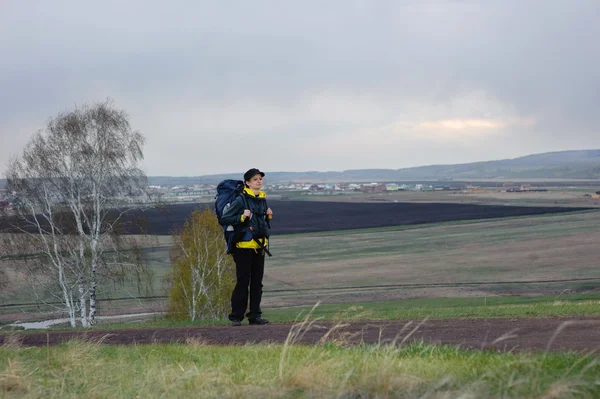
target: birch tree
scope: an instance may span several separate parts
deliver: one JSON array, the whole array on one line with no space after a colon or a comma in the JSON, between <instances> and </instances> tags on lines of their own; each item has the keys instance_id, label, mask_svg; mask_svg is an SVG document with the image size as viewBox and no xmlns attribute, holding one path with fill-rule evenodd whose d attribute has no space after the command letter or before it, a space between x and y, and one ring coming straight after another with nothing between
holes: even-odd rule
<instances>
[{"instance_id":1,"label":"birch tree","mask_svg":"<svg viewBox=\"0 0 600 399\"><path fill-rule=\"evenodd\" d=\"M15 223L11 223L13 232L18 233L12 243L13 251L18 254L36 254L26 264L27 275L32 284L34 297L41 299L40 290L54 297L68 313L70 324L76 326L76 312L83 326L93 325L95 321L98 284L106 278L122 277L124 268L134 270L139 264L134 260L127 259L127 251L122 251L119 233L125 214L134 208L130 202L147 188L146 176L138 166L142 160L144 139L141 134L132 130L126 113L114 107L110 100L59 114L48 122L27 144L22 155L12 160L7 167L7 189L18 197L13 211Z\"/></svg>"},{"instance_id":2,"label":"birch tree","mask_svg":"<svg viewBox=\"0 0 600 399\"><path fill-rule=\"evenodd\" d=\"M218 223L216 216L209 209L202 211L194 211L180 233L174 235L174 245L171 252L171 262L174 268L169 277L171 284L169 306L169 316L174 319L188 319L192 321L203 319L220 319L225 318L230 308L230 298L235 282L235 267L232 257L226 254L226 247L222 228Z\"/></svg>"},{"instance_id":3,"label":"birch tree","mask_svg":"<svg viewBox=\"0 0 600 399\"><path fill-rule=\"evenodd\" d=\"M7 274L6 266L2 260L0 258L0 298L1 298L7 287L9 283L8 272Z\"/></svg>"},{"instance_id":4,"label":"birch tree","mask_svg":"<svg viewBox=\"0 0 600 399\"><path fill-rule=\"evenodd\" d=\"M10 284L8 274L7 265L3 258L4 258L6 251L3 244L3 240L0 239L0 300L6 291L6 287ZM4 213L4 209L0 206L0 232L2 228L2 217Z\"/></svg>"}]
</instances>

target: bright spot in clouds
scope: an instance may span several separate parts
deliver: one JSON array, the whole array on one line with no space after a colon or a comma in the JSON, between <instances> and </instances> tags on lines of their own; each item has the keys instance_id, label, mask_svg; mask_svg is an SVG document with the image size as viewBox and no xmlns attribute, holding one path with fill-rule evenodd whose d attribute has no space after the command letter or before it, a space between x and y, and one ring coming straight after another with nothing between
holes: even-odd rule
<instances>
[{"instance_id":1,"label":"bright spot in clouds","mask_svg":"<svg viewBox=\"0 0 600 399\"><path fill-rule=\"evenodd\" d=\"M418 128L427 129L437 129L460 130L466 130L477 129L481 130L498 129L505 127L505 123L497 121L476 119L456 119L452 120L430 121L423 122L418 125Z\"/></svg>"}]
</instances>

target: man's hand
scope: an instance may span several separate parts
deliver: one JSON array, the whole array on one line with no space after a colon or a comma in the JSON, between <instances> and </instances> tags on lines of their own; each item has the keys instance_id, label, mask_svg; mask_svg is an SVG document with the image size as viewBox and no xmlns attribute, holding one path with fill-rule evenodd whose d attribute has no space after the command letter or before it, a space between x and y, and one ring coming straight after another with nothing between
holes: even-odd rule
<instances>
[{"instance_id":1,"label":"man's hand","mask_svg":"<svg viewBox=\"0 0 600 399\"><path fill-rule=\"evenodd\" d=\"M272 208L268 208L267 210L267 214L268 216L272 216L273 214L273 213L271 209Z\"/></svg>"},{"instance_id":2,"label":"man's hand","mask_svg":"<svg viewBox=\"0 0 600 399\"><path fill-rule=\"evenodd\" d=\"M243 213L243 215L245 218L249 218L251 215L251 211L247 209L245 209Z\"/></svg>"}]
</instances>

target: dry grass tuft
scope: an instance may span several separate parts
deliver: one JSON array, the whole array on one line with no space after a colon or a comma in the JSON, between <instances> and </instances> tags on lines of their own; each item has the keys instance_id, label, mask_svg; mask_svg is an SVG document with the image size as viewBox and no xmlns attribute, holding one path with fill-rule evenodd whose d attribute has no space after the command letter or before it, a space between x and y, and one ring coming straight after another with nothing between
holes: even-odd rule
<instances>
[{"instance_id":1,"label":"dry grass tuft","mask_svg":"<svg viewBox=\"0 0 600 399\"><path fill-rule=\"evenodd\" d=\"M104 342L111 334L107 334L100 337L83 337L66 342L64 345L68 347L68 350L64 352L63 363L65 363L66 367L70 367L69 365L76 367L83 364L94 364L97 360L97 352L101 349Z\"/></svg>"},{"instance_id":2,"label":"dry grass tuft","mask_svg":"<svg viewBox=\"0 0 600 399\"><path fill-rule=\"evenodd\" d=\"M322 364L317 365L313 362L309 361L305 363L288 369L280 383L283 387L290 388L297 390L325 390L333 387L331 386L332 380L330 374L326 372L327 367Z\"/></svg>"},{"instance_id":3,"label":"dry grass tuft","mask_svg":"<svg viewBox=\"0 0 600 399\"><path fill-rule=\"evenodd\" d=\"M8 366L5 372L0 374L0 392L5 396L11 395L20 396L27 393L29 391L28 387L23 378L23 373L19 363L10 359L8 361Z\"/></svg>"},{"instance_id":4,"label":"dry grass tuft","mask_svg":"<svg viewBox=\"0 0 600 399\"><path fill-rule=\"evenodd\" d=\"M9 334L4 337L4 342L3 347L8 348L18 348L22 347L22 343L23 337L22 335L14 334Z\"/></svg>"},{"instance_id":5,"label":"dry grass tuft","mask_svg":"<svg viewBox=\"0 0 600 399\"><path fill-rule=\"evenodd\" d=\"M190 336L186 337L184 342L186 345L193 346L206 346L210 345L208 341L204 339L200 336Z\"/></svg>"},{"instance_id":6,"label":"dry grass tuft","mask_svg":"<svg viewBox=\"0 0 600 399\"><path fill-rule=\"evenodd\" d=\"M356 313L357 308L351 309L355 317L347 312L336 317L337 322L325 332L317 344L312 347L301 359L291 355L292 347L301 342L302 338L309 330L323 327L315 322L319 319L309 320L319 304L318 302L303 319L292 326L281 352L278 374L280 385L284 388L306 393L310 397L388 397L402 391L406 397L421 397L418 393L424 386L430 385L431 381L414 376L403 364L401 352L403 346L426 320L416 324L408 322L399 334L390 342L384 343L380 341L376 347L378 353L372 356L368 350L363 356L353 359L341 358L337 356L330 356L332 352L351 345L360 333L350 333L345 329L350 325L347 321L363 317L360 313ZM428 393L428 397L437 397L438 390L446 391L451 376L442 379L445 383ZM341 370L345 370L341 379L331 377ZM477 397L461 392L460 397Z\"/></svg>"},{"instance_id":7,"label":"dry grass tuft","mask_svg":"<svg viewBox=\"0 0 600 399\"><path fill-rule=\"evenodd\" d=\"M579 384L574 382L570 383L567 381L562 380L552 384L549 388L547 392L541 396L544 399L572 398L581 396L581 392L577 388Z\"/></svg>"}]
</instances>

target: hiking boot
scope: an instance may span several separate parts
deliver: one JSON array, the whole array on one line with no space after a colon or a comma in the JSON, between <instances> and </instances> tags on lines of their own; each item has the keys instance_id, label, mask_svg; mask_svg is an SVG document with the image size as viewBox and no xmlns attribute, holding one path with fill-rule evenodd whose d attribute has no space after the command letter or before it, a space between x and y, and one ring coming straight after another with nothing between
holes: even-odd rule
<instances>
[{"instance_id":1,"label":"hiking boot","mask_svg":"<svg viewBox=\"0 0 600 399\"><path fill-rule=\"evenodd\" d=\"M266 319L261 317L258 317L254 319L249 319L249 324L252 325L262 325L267 324L270 322Z\"/></svg>"},{"instance_id":2,"label":"hiking boot","mask_svg":"<svg viewBox=\"0 0 600 399\"><path fill-rule=\"evenodd\" d=\"M238 320L233 320L235 321L231 321L231 326L242 326L242 322Z\"/></svg>"}]
</instances>

